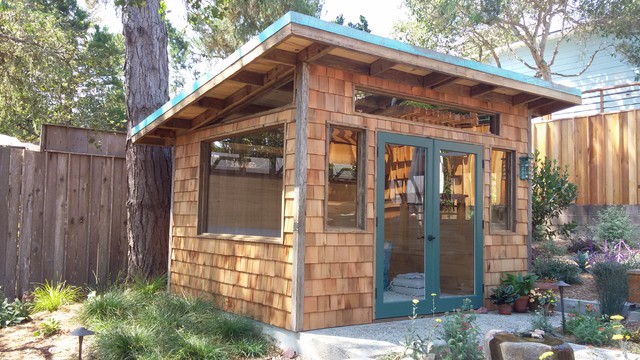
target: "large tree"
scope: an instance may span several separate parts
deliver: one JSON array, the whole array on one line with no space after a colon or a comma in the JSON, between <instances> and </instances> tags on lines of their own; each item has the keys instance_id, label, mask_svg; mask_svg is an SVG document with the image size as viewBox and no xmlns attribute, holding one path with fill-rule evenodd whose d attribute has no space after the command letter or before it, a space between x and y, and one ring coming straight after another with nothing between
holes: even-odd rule
<instances>
[{"instance_id":1,"label":"large tree","mask_svg":"<svg viewBox=\"0 0 640 360\"><path fill-rule=\"evenodd\" d=\"M536 71L536 76L550 81L553 76L575 76L580 74L591 64L590 60L584 68L574 73L568 74L554 72L553 67L561 46L568 38L601 31L610 22L606 11L595 11L585 6L586 2L578 0L438 0L429 1L413 0L404 0L413 18L399 23L396 27L397 36L412 43L480 61L491 59L500 67L500 54L497 50L509 52L529 68ZM528 49L531 59L520 58L511 47L514 42L520 42ZM599 8L617 7L620 2L638 0L590 0ZM612 43L604 42L602 46L587 54L592 61L598 52ZM632 21L625 26L634 26Z\"/></svg>"},{"instance_id":2,"label":"large tree","mask_svg":"<svg viewBox=\"0 0 640 360\"><path fill-rule=\"evenodd\" d=\"M87 13L77 6L76 0L19 0L9 2L0 0L0 95L0 133L16 136L24 140L36 140L39 136L40 127L43 122L103 129L124 130L124 94L122 80L123 48L122 37L109 33L103 28L93 25Z\"/></svg>"},{"instance_id":3,"label":"large tree","mask_svg":"<svg viewBox=\"0 0 640 360\"><path fill-rule=\"evenodd\" d=\"M167 272L171 178L171 149L167 148L132 144L129 139L126 154L128 195L127 208L127 234L129 243L128 264L129 274L150 277ZM133 1L124 1L122 8L122 21L125 40L125 76L127 115L129 128L136 125L168 100L169 73L167 48L168 38L159 0Z\"/></svg>"}]
</instances>

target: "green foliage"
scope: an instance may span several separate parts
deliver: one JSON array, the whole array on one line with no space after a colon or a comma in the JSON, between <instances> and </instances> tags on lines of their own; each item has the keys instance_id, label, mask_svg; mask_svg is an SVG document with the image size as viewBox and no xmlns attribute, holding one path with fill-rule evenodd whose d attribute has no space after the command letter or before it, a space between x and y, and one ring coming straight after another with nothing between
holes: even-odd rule
<instances>
[{"instance_id":1,"label":"green foliage","mask_svg":"<svg viewBox=\"0 0 640 360\"><path fill-rule=\"evenodd\" d=\"M609 322L607 316L599 316L593 311L587 311L586 313L580 314L570 313L566 323L566 332L574 335L578 343L599 346L610 344L612 336L615 332L615 330Z\"/></svg>"},{"instance_id":2,"label":"green foliage","mask_svg":"<svg viewBox=\"0 0 640 360\"><path fill-rule=\"evenodd\" d=\"M195 41L197 49L210 58L225 58L247 41L289 11L293 11L318 17L322 8L322 0L274 0L270 1L258 0L187 0L188 10L188 20L198 37Z\"/></svg>"},{"instance_id":3,"label":"green foliage","mask_svg":"<svg viewBox=\"0 0 640 360\"><path fill-rule=\"evenodd\" d=\"M623 308L628 296L628 289L626 267L618 262L612 261L599 262L594 264L592 271L594 278L599 300L601 313L610 315L622 313Z\"/></svg>"},{"instance_id":4,"label":"green foliage","mask_svg":"<svg viewBox=\"0 0 640 360\"><path fill-rule=\"evenodd\" d=\"M581 270L583 271L581 272L586 272L589 267L590 269L591 265L589 261L589 253L588 251L582 252L579 251L573 259Z\"/></svg>"},{"instance_id":5,"label":"green foliage","mask_svg":"<svg viewBox=\"0 0 640 360\"><path fill-rule=\"evenodd\" d=\"M13 326L19 324L24 321L29 319L29 315L31 308L31 304L22 302L18 299L15 299L14 302L10 302L5 298L0 305L0 328L8 327Z\"/></svg>"},{"instance_id":6,"label":"green foliage","mask_svg":"<svg viewBox=\"0 0 640 360\"><path fill-rule=\"evenodd\" d=\"M271 348L271 343L260 334L250 320L225 314L220 311L209 301L170 294L163 291L166 277L145 281L139 279L131 281L124 286L120 286L97 296L92 296L85 301L82 317L83 321L94 329L100 330L96 336L96 354L98 358L110 359L149 358L201 359L233 359L243 357L258 357L265 356Z\"/></svg>"},{"instance_id":7,"label":"green foliage","mask_svg":"<svg viewBox=\"0 0 640 360\"><path fill-rule=\"evenodd\" d=\"M542 330L547 334L552 334L554 329L549 316L544 315L544 313L540 311L535 311L531 318L531 327L533 331L537 329Z\"/></svg>"},{"instance_id":8,"label":"green foliage","mask_svg":"<svg viewBox=\"0 0 640 360\"><path fill-rule=\"evenodd\" d=\"M579 267L572 261L567 261L557 258L538 257L536 258L532 267L532 272L538 275L542 279L551 279L559 281L561 280L566 282L569 284L577 284L581 283L580 275L581 271Z\"/></svg>"},{"instance_id":9,"label":"green foliage","mask_svg":"<svg viewBox=\"0 0 640 360\"><path fill-rule=\"evenodd\" d=\"M493 293L490 297L490 299L494 304L499 305L506 304L510 304L514 303L519 296L516 292L513 285L501 285L496 288L492 289Z\"/></svg>"},{"instance_id":10,"label":"green foliage","mask_svg":"<svg viewBox=\"0 0 640 360\"><path fill-rule=\"evenodd\" d=\"M34 290L32 294L34 298L34 312L47 311L52 312L57 310L61 307L78 301L83 294L79 288L72 286L68 286L65 282L51 283L45 280L45 284L41 285Z\"/></svg>"},{"instance_id":11,"label":"green foliage","mask_svg":"<svg viewBox=\"0 0 640 360\"><path fill-rule=\"evenodd\" d=\"M462 309L458 310L451 314L446 315L442 324L441 335L442 339L446 342L447 348L443 358L446 359L467 360L484 359L484 355L478 344L478 340L480 333L476 323L476 319L477 315L471 310L471 303L469 299L464 299Z\"/></svg>"},{"instance_id":12,"label":"green foliage","mask_svg":"<svg viewBox=\"0 0 640 360\"><path fill-rule=\"evenodd\" d=\"M49 337L60 333L61 329L61 325L60 321L53 318L48 318L44 320L39 324L39 329L33 335L37 336Z\"/></svg>"},{"instance_id":13,"label":"green foliage","mask_svg":"<svg viewBox=\"0 0 640 360\"><path fill-rule=\"evenodd\" d=\"M355 23L349 22L347 26L354 29L363 31L369 33L371 32L368 22L364 16L360 14L359 18L359 22ZM343 14L339 14L333 22L340 25L344 25L344 18Z\"/></svg>"},{"instance_id":14,"label":"green foliage","mask_svg":"<svg viewBox=\"0 0 640 360\"><path fill-rule=\"evenodd\" d=\"M624 207L609 206L599 212L597 221L594 228L594 232L598 240L600 240L601 244L606 241L611 242L616 242L623 240L627 243L633 245L637 243L637 228L632 222Z\"/></svg>"},{"instance_id":15,"label":"green foliage","mask_svg":"<svg viewBox=\"0 0 640 360\"><path fill-rule=\"evenodd\" d=\"M506 285L511 285L517 295L524 296L529 294L529 293L534 287L535 281L539 278L534 274L529 274L523 275L518 272L517 274L509 273L503 273L504 277L501 281L501 284Z\"/></svg>"},{"instance_id":16,"label":"green foliage","mask_svg":"<svg viewBox=\"0 0 640 360\"><path fill-rule=\"evenodd\" d=\"M18 0L4 3L0 8L0 62L0 94L0 132L28 141L38 139L41 124L45 122L113 130L123 130L125 117L123 79L123 42L121 36L109 33L103 28L92 25L87 12L78 7L75 0L52 2L48 0Z\"/></svg>"},{"instance_id":17,"label":"green foliage","mask_svg":"<svg viewBox=\"0 0 640 360\"><path fill-rule=\"evenodd\" d=\"M534 172L532 182L532 225L535 230L534 235L535 240L551 239L556 233L551 227L551 221L559 216L564 209L574 202L577 196L577 186L569 181L569 176L566 168L564 169L557 165L556 159L551 160L546 157L540 160L540 155L537 150L534 154Z\"/></svg>"},{"instance_id":18,"label":"green foliage","mask_svg":"<svg viewBox=\"0 0 640 360\"><path fill-rule=\"evenodd\" d=\"M537 250L542 252L543 256L562 256L566 255L567 251L565 247L558 245L555 241L551 240L546 240L538 243Z\"/></svg>"}]
</instances>

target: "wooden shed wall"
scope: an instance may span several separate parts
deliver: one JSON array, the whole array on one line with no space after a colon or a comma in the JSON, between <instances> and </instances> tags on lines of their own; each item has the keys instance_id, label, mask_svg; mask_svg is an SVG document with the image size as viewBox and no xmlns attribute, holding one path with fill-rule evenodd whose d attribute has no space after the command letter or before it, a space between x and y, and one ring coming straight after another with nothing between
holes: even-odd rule
<instances>
[{"instance_id":1,"label":"wooden shed wall","mask_svg":"<svg viewBox=\"0 0 640 360\"><path fill-rule=\"evenodd\" d=\"M372 322L374 316L375 216L374 205L376 132L381 131L415 135L483 145L485 166L484 181L484 274L485 294L489 294L489 288L498 284L502 272L527 271L527 185L525 181L516 180L517 223L515 232L491 234L489 229L490 153L491 147L515 150L518 154L527 153L527 114L525 108L471 98L454 86L437 91L408 85L316 65L311 65L309 104L309 156L307 203L307 227L305 261L304 302L304 330ZM325 205L326 133L327 124L365 129L367 148L366 230L332 232L325 229L324 209ZM501 136L489 135L386 117L356 113L353 104L354 85L434 100L499 113L501 117Z\"/></svg>"},{"instance_id":2,"label":"wooden shed wall","mask_svg":"<svg viewBox=\"0 0 640 360\"><path fill-rule=\"evenodd\" d=\"M640 110L630 111L534 123L533 134L534 149L540 150L541 155L557 160L558 164L563 167L567 166L570 180L578 185L577 205L640 205L640 193L638 189L640 182Z\"/></svg>"},{"instance_id":3,"label":"wooden shed wall","mask_svg":"<svg viewBox=\"0 0 640 360\"><path fill-rule=\"evenodd\" d=\"M215 295L225 310L249 316L257 320L283 328L290 329L293 230L292 213L293 191L293 154L295 147L295 127L293 109L274 113L218 126L178 137L175 149L175 173L173 215L171 273L171 291L176 292L185 292L195 295ZM278 125L285 125L285 171L284 190L285 198L283 243L273 243L224 238L197 234L199 171L201 142L213 138Z\"/></svg>"}]
</instances>

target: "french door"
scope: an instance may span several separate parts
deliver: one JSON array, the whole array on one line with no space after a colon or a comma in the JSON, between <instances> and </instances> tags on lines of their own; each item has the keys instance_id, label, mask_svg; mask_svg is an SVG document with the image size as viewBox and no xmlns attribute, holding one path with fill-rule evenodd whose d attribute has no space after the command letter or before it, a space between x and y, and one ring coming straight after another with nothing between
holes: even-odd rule
<instances>
[{"instance_id":1,"label":"french door","mask_svg":"<svg viewBox=\"0 0 640 360\"><path fill-rule=\"evenodd\" d=\"M444 141L426 138L380 132L377 141L376 197L376 318L411 315L413 299L418 299L418 313L445 312L461 307L465 298L470 299L474 307L482 306L482 228L483 150L481 146Z\"/></svg>"}]
</instances>

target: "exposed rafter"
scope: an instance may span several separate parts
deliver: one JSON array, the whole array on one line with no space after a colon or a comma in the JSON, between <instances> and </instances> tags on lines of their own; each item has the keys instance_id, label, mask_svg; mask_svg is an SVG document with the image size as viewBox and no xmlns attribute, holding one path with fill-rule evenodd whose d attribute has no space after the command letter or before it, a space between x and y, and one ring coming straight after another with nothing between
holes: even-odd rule
<instances>
[{"instance_id":1,"label":"exposed rafter","mask_svg":"<svg viewBox=\"0 0 640 360\"><path fill-rule=\"evenodd\" d=\"M423 77L423 86L429 88L434 89L445 86L449 85L453 82L458 79L458 77L446 74L435 72L431 72L433 73L428 74Z\"/></svg>"},{"instance_id":2,"label":"exposed rafter","mask_svg":"<svg viewBox=\"0 0 640 360\"><path fill-rule=\"evenodd\" d=\"M470 88L470 96L473 97L478 97L484 95L493 91L497 88L496 86L487 84L480 84L474 86Z\"/></svg>"},{"instance_id":3,"label":"exposed rafter","mask_svg":"<svg viewBox=\"0 0 640 360\"><path fill-rule=\"evenodd\" d=\"M331 50L335 49L335 46L331 46L318 43L314 43L306 48L299 52L297 56L300 62L313 62L319 59L328 54Z\"/></svg>"},{"instance_id":4,"label":"exposed rafter","mask_svg":"<svg viewBox=\"0 0 640 360\"><path fill-rule=\"evenodd\" d=\"M369 67L369 75L374 76L376 76L385 72L390 69L398 63L384 59L380 59L372 63Z\"/></svg>"},{"instance_id":5,"label":"exposed rafter","mask_svg":"<svg viewBox=\"0 0 640 360\"><path fill-rule=\"evenodd\" d=\"M514 95L512 98L512 105L516 106L518 105L525 104L532 101L542 98L542 96L525 93L519 93L521 94Z\"/></svg>"}]
</instances>

